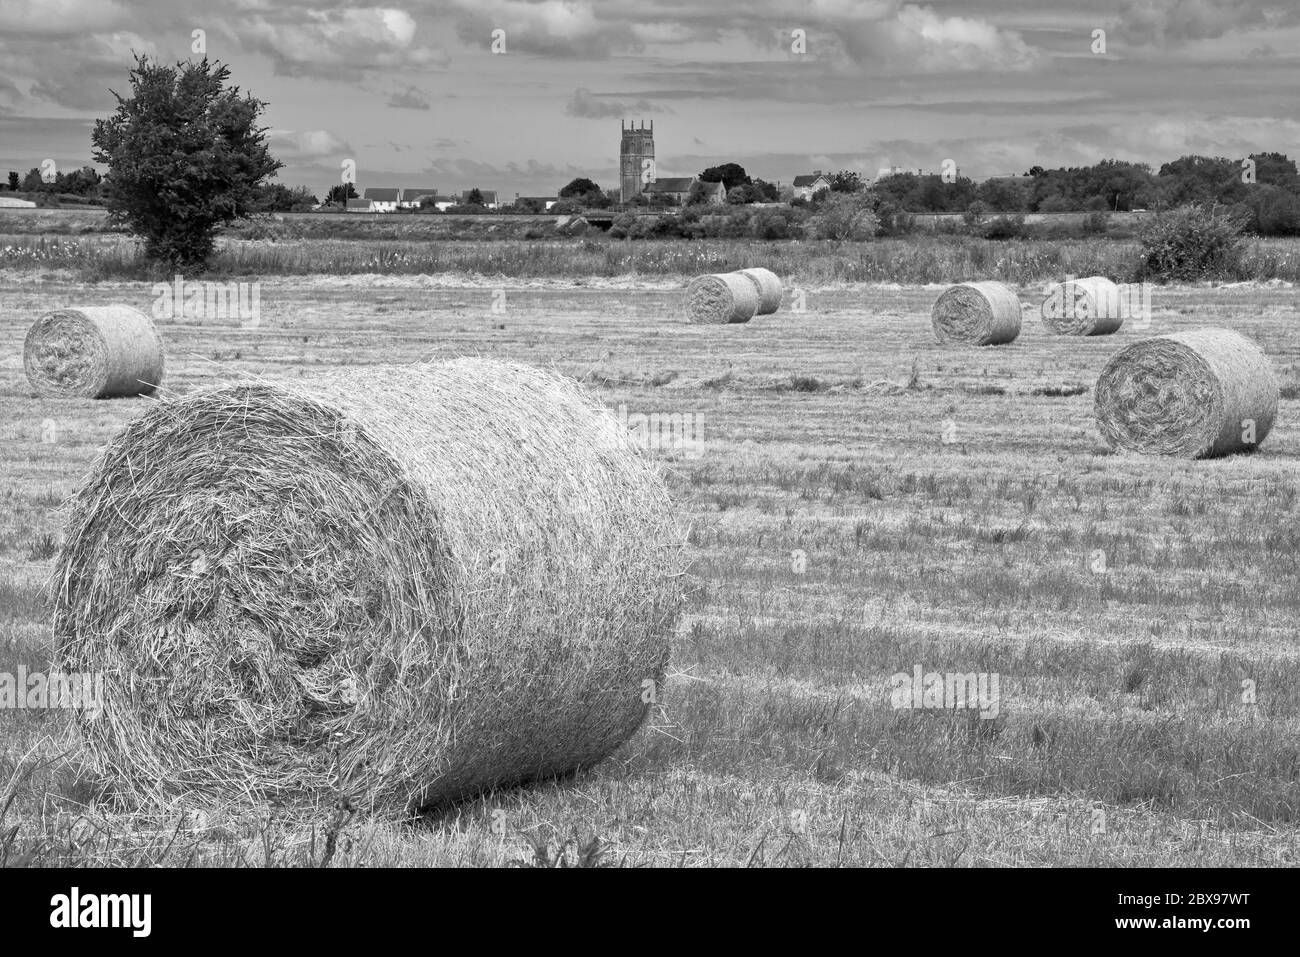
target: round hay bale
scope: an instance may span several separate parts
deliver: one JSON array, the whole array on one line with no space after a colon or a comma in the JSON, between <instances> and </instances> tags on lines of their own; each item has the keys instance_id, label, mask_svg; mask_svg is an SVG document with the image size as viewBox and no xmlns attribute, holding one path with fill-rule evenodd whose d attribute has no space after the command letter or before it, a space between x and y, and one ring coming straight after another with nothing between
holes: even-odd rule
<instances>
[{"instance_id":1,"label":"round hay bale","mask_svg":"<svg viewBox=\"0 0 1300 957\"><path fill-rule=\"evenodd\" d=\"M777 312L781 305L784 293L783 285L779 277L771 271L761 266L740 270L740 273L750 279L758 290L760 299L756 314L765 315Z\"/></svg>"},{"instance_id":2,"label":"round hay bale","mask_svg":"<svg viewBox=\"0 0 1300 957\"><path fill-rule=\"evenodd\" d=\"M559 774L598 762L635 732L661 683L680 602L684 543L659 473L614 416L570 379L522 365L467 357L446 363L362 370L300 385L243 384L201 391L159 405L130 424L109 444L74 499L66 542L56 568L55 633L61 669L104 673L104 712L79 722L95 768L134 800L219 807L230 802L315 807L343 792L358 808L393 818L490 788Z\"/></svg>"},{"instance_id":3,"label":"round hay bale","mask_svg":"<svg viewBox=\"0 0 1300 957\"><path fill-rule=\"evenodd\" d=\"M1271 430L1278 408L1279 388L1271 363L1254 342L1235 332L1223 329L1206 329L1148 338L1129 345L1112 356L1100 374L1095 393L1096 418L1100 432L1111 446L1133 451L1193 458L1217 456L1257 448Z\"/></svg>"},{"instance_id":4,"label":"round hay bale","mask_svg":"<svg viewBox=\"0 0 1300 957\"><path fill-rule=\"evenodd\" d=\"M743 323L748 321L757 313L760 302L760 295L757 283L752 279L738 273L702 275L691 282L687 290L687 314L689 322L707 324Z\"/></svg>"},{"instance_id":5,"label":"round hay bale","mask_svg":"<svg viewBox=\"0 0 1300 957\"><path fill-rule=\"evenodd\" d=\"M1011 342L1019 335L1021 324L1021 306L1017 294L1002 283L994 281L960 283L947 289L935 303L932 312L932 324L935 336L940 343L954 342L978 345L997 345Z\"/></svg>"},{"instance_id":6,"label":"round hay bale","mask_svg":"<svg viewBox=\"0 0 1300 957\"><path fill-rule=\"evenodd\" d=\"M1062 335L1085 336L1109 335L1117 331L1122 325L1120 288L1113 282L1101 275L1057 283L1050 289L1041 306L1040 314L1044 325L1050 332Z\"/></svg>"},{"instance_id":7,"label":"round hay bale","mask_svg":"<svg viewBox=\"0 0 1300 957\"><path fill-rule=\"evenodd\" d=\"M43 315L30 328L24 341L24 367L30 385L41 396L104 398L153 394L164 376L164 358L162 342L151 318L127 305L60 309Z\"/></svg>"}]
</instances>

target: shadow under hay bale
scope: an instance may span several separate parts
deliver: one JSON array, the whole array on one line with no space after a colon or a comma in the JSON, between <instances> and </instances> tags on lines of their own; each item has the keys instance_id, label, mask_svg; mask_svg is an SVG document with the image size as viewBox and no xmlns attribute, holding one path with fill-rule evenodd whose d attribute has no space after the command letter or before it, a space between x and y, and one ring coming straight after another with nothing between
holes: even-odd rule
<instances>
[{"instance_id":1,"label":"shadow under hay bale","mask_svg":"<svg viewBox=\"0 0 1300 957\"><path fill-rule=\"evenodd\" d=\"M1050 332L1061 335L1084 336L1097 336L1113 334L1121 327L1123 320L1121 313L1121 295L1119 287L1106 277L1095 276L1071 280L1054 285L1044 299L1040 309L1041 321Z\"/></svg>"},{"instance_id":2,"label":"shadow under hay bale","mask_svg":"<svg viewBox=\"0 0 1300 957\"><path fill-rule=\"evenodd\" d=\"M96 770L113 778L120 792L146 804L179 799L198 808L277 801L288 807L318 807L342 790L358 809L394 818L494 787L558 775L602 760L639 728L648 708L643 696L661 683L681 596L683 539L660 475L613 415L570 379L514 363L468 358L440 364L368 369L288 387L248 383L203 391L153 407L113 439L77 494L56 575L55 625L60 668L105 674L105 712L79 724Z\"/></svg>"},{"instance_id":3,"label":"shadow under hay bale","mask_svg":"<svg viewBox=\"0 0 1300 957\"><path fill-rule=\"evenodd\" d=\"M1278 409L1279 389L1270 361L1252 340L1227 329L1204 329L1143 339L1126 347L1110 358L1097 381L1094 406L1099 430L1110 446L1132 451L1193 458L1218 456L1257 448L1271 430Z\"/></svg>"},{"instance_id":4,"label":"shadow under hay bale","mask_svg":"<svg viewBox=\"0 0 1300 957\"><path fill-rule=\"evenodd\" d=\"M1017 294L1004 284L994 281L981 281L954 285L941 294L932 310L932 327L938 342L980 345L997 345L1011 342L1018 336L1021 328L1021 306Z\"/></svg>"},{"instance_id":5,"label":"shadow under hay bale","mask_svg":"<svg viewBox=\"0 0 1300 957\"><path fill-rule=\"evenodd\" d=\"M132 307L116 305L60 309L41 316L29 329L24 342L24 369L31 387L41 396L98 398L152 395L160 384L164 373L164 356L161 338L150 318Z\"/></svg>"},{"instance_id":6,"label":"shadow under hay bale","mask_svg":"<svg viewBox=\"0 0 1300 957\"><path fill-rule=\"evenodd\" d=\"M691 282L686 291L686 308L688 321L697 324L722 324L747 322L756 315L760 304L760 293L756 281L737 273L701 275Z\"/></svg>"},{"instance_id":7,"label":"shadow under hay bale","mask_svg":"<svg viewBox=\"0 0 1300 957\"><path fill-rule=\"evenodd\" d=\"M756 315L766 315L776 313L780 308L784 294L783 284L778 276L770 270L760 267L754 267L738 271L753 282L759 293L760 299Z\"/></svg>"}]
</instances>

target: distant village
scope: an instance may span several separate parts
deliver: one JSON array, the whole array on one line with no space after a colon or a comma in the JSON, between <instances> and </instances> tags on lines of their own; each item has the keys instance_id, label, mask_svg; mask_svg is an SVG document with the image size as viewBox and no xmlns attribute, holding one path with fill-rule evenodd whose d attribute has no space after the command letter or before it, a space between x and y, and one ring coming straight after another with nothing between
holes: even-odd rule
<instances>
[{"instance_id":1,"label":"distant village","mask_svg":"<svg viewBox=\"0 0 1300 957\"><path fill-rule=\"evenodd\" d=\"M581 191L571 195L517 196L511 201L503 201L496 190L472 188L445 194L431 187L369 186L359 196L346 198L347 213L390 213L402 210L436 209L440 212L474 209L548 212L565 200L577 200L579 205L623 205L681 206L690 203L725 205L730 199L724 179L706 179L700 176L659 178L657 174L652 120L649 126L621 123L620 187L606 191ZM797 200L811 201L816 192L832 189L831 177L819 170L795 176L788 188L779 182L763 183L749 195L740 197L743 202L788 203ZM879 170L877 177L904 172L900 167ZM587 179L574 182L595 184Z\"/></svg>"}]
</instances>

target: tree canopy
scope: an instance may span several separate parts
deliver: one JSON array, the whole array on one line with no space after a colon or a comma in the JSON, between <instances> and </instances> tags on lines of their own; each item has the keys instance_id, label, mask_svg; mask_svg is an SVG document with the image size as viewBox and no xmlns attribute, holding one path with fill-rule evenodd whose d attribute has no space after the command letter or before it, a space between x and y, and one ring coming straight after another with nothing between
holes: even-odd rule
<instances>
[{"instance_id":1,"label":"tree canopy","mask_svg":"<svg viewBox=\"0 0 1300 957\"><path fill-rule=\"evenodd\" d=\"M263 183L282 166L268 151L264 129L256 124L266 104L227 85L231 70L220 63L187 61L167 66L139 54L129 76L132 96L125 97L113 92L118 104L113 116L96 121L92 137L95 160L110 167L105 191L110 217L143 238L146 258L173 266L203 266L212 253L216 228L257 211Z\"/></svg>"}]
</instances>

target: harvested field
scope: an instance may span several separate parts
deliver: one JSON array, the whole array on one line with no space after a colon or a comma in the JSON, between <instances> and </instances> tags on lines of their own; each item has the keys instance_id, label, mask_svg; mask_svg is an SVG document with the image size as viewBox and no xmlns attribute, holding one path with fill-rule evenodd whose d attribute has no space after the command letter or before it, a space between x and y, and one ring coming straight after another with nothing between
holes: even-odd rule
<instances>
[{"instance_id":1,"label":"harvested field","mask_svg":"<svg viewBox=\"0 0 1300 957\"><path fill-rule=\"evenodd\" d=\"M673 636L666 681L645 726L611 757L573 779L484 794L418 832L358 819L333 864L501 864L531 856L531 841L600 835L611 859L629 864L1252 865L1298 863L1295 729L1300 720L1300 656L1294 641L1300 571L1300 344L1295 290L1254 284L1157 288L1150 324L1085 344L1027 323L1011 349L958 351L935 342L927 321L942 286L806 285L807 309L795 322L706 327L682 323L680 281L589 283L324 276L263 282L261 324L167 323L169 395L240 380L290 386L327 370L475 354L555 369L585 382L619 418L695 415L699 454L668 441L652 447L690 526L686 612ZM149 404L32 397L21 366L22 327L0 329L0 395L9 408L0 456L6 498L0 535L0 670L50 668L55 646L45 591L67 519L61 508L108 439L145 412ZM1256 453L1204 461L1114 453L1095 428L1093 386L1111 353L1140 338L1204 326L1232 328L1256 340L1278 373L1281 395L1274 429ZM261 863L269 840L277 862L312 862L308 832L241 817L236 806L203 820L115 809L113 793L91 788L75 750L26 778L5 821L19 850L39 849L43 863ZM921 671L1000 676L998 715L892 707L890 680ZM2 777L73 746L73 720L59 712L3 711ZM8 304L27 314L54 302L149 304L148 283L86 285L53 279L37 291L15 280L0 286ZM62 840L83 812L110 823L112 837L89 846ZM1022 300L1037 303L1042 287L1019 286ZM1105 809L1105 830L1093 834L1096 807Z\"/></svg>"}]
</instances>

